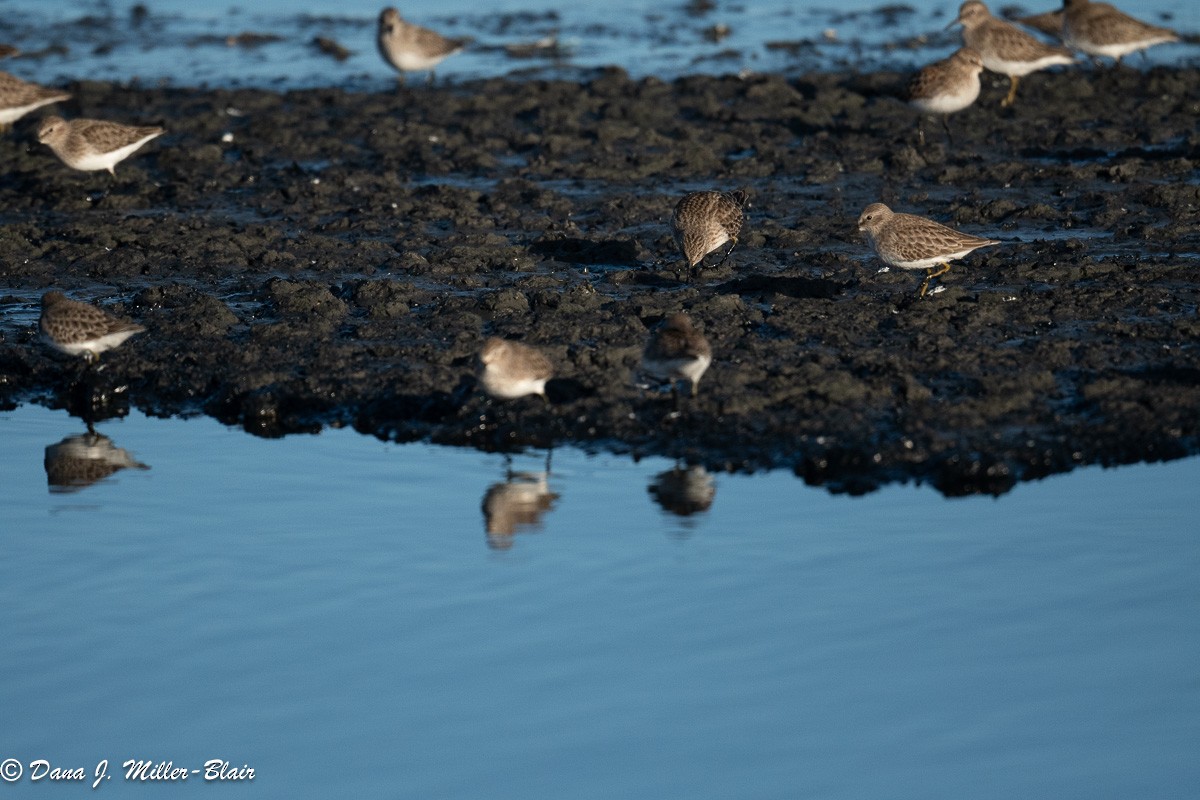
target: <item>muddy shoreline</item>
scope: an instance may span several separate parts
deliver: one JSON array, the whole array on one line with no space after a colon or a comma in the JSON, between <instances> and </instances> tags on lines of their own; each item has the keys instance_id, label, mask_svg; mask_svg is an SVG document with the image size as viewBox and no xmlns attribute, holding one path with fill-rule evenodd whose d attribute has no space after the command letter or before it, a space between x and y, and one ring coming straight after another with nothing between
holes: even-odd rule
<instances>
[{"instance_id":1,"label":"muddy shoreline","mask_svg":"<svg viewBox=\"0 0 1200 800\"><path fill-rule=\"evenodd\" d=\"M346 425L375 436L500 450L552 444L679 458L726 470L789 468L811 483L859 493L893 481L928 482L947 494L1007 491L1017 482L1088 465L1168 459L1200 452L1200 70L1123 68L1030 75L1012 109L999 108L1007 80L988 75L980 102L951 119L952 143L932 121L919 148L916 115L893 98L907 76L890 73L632 80L619 70L598 71L587 83L497 80L365 94L330 88L279 93L256 89L194 90L83 82L56 112L166 126L168 133L117 168L117 177L70 172L33 139L36 119L24 119L0 143L7 170L0 188L0 405L37 402L100 418L133 406L155 415L207 414L265 437ZM853 228L860 209L877 200L1005 242L964 259L941 281L946 290L917 301L914 273L884 272ZM750 192L749 231L728 262L690 285L679 282L667 220L679 195L694 188L743 188ZM148 327L91 374L35 339L36 299L49 287L108 306ZM709 336L716 356L697 400L681 403L634 388L631 376L649 327L684 308ZM498 405L482 399L471 376L473 354L493 333L544 346L560 368L547 408L534 399Z\"/></svg>"}]
</instances>

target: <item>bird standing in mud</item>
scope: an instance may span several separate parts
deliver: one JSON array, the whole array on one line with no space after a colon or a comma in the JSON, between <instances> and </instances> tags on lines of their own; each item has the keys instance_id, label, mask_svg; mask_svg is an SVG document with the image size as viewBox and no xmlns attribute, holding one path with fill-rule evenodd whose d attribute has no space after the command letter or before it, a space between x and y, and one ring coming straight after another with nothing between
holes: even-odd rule
<instances>
[{"instance_id":1,"label":"bird standing in mud","mask_svg":"<svg viewBox=\"0 0 1200 800\"><path fill-rule=\"evenodd\" d=\"M128 338L146 330L141 325L121 319L97 307L68 298L60 292L50 291L43 295L39 326L42 340L56 350L72 356L82 355L89 365L102 353L119 346Z\"/></svg>"},{"instance_id":2,"label":"bird standing in mud","mask_svg":"<svg viewBox=\"0 0 1200 800\"><path fill-rule=\"evenodd\" d=\"M732 192L700 191L687 194L678 203L673 212L671 222L673 235L686 264L689 278L706 256L728 242L730 246L716 266L723 264L736 245L744 223L744 209L748 202L748 194L743 190Z\"/></svg>"},{"instance_id":3,"label":"bird standing in mud","mask_svg":"<svg viewBox=\"0 0 1200 800\"><path fill-rule=\"evenodd\" d=\"M985 239L969 235L922 217L904 213L896 213L882 203L873 203L863 211L858 221L858 230L865 235L879 258L889 265L904 269L925 269L927 274L920 287L919 298L925 296L931 279L949 272L950 263L981 247L999 244L998 240Z\"/></svg>"},{"instance_id":4,"label":"bird standing in mud","mask_svg":"<svg viewBox=\"0 0 1200 800\"><path fill-rule=\"evenodd\" d=\"M706 337L695 329L687 314L678 312L665 319L651 335L644 350L641 361L641 371L654 379L671 383L672 393L676 393L676 384L683 379L689 381L691 397L697 396L698 382L712 362L712 349Z\"/></svg>"},{"instance_id":5,"label":"bird standing in mud","mask_svg":"<svg viewBox=\"0 0 1200 800\"><path fill-rule=\"evenodd\" d=\"M0 132L8 130L12 124L30 112L46 105L67 100L72 96L68 93L57 89L48 88L24 81L6 72L0 72Z\"/></svg>"},{"instance_id":6,"label":"bird standing in mud","mask_svg":"<svg viewBox=\"0 0 1200 800\"><path fill-rule=\"evenodd\" d=\"M406 72L428 70L430 84L434 78L434 68L445 58L462 50L469 40L447 38L432 30L407 22L401 18L397 9L388 7L381 12L378 23L377 45L384 60L399 72L401 82Z\"/></svg>"},{"instance_id":7,"label":"bird standing in mud","mask_svg":"<svg viewBox=\"0 0 1200 800\"><path fill-rule=\"evenodd\" d=\"M964 44L979 53L984 67L990 71L1006 75L1010 77L1010 89L1000 106L1007 107L1014 102L1020 77L1054 65L1069 65L1075 63L1075 56L1065 48L1044 43L1007 22L993 16L981 0L967 0L960 8L958 16L950 25L962 24Z\"/></svg>"},{"instance_id":8,"label":"bird standing in mud","mask_svg":"<svg viewBox=\"0 0 1200 800\"><path fill-rule=\"evenodd\" d=\"M82 171L108 170L115 178L115 165L126 158L149 141L165 132L163 128L154 126L130 126L105 120L83 119L66 120L56 116L48 116L42 120L38 133L38 141L47 145L69 167Z\"/></svg>"},{"instance_id":9,"label":"bird standing in mud","mask_svg":"<svg viewBox=\"0 0 1200 800\"><path fill-rule=\"evenodd\" d=\"M488 395L497 399L510 400L533 394L541 396L546 401L545 385L553 375L553 367L549 359L540 351L528 345L491 336L485 343L479 354L479 381Z\"/></svg>"},{"instance_id":10,"label":"bird standing in mud","mask_svg":"<svg viewBox=\"0 0 1200 800\"><path fill-rule=\"evenodd\" d=\"M1107 3L1098 2L1093 3L1088 0L1063 0L1063 39L1065 44L1094 57L1112 57L1117 65L1124 55L1159 44L1180 41L1179 35L1170 29L1150 25L1127 15Z\"/></svg>"},{"instance_id":11,"label":"bird standing in mud","mask_svg":"<svg viewBox=\"0 0 1200 800\"><path fill-rule=\"evenodd\" d=\"M968 107L977 99L981 89L980 76L983 64L979 53L965 46L949 57L926 66L912 78L907 89L907 103L922 112L940 115L948 140L952 139L947 116ZM918 137L920 145L924 146L924 132L918 122Z\"/></svg>"}]
</instances>

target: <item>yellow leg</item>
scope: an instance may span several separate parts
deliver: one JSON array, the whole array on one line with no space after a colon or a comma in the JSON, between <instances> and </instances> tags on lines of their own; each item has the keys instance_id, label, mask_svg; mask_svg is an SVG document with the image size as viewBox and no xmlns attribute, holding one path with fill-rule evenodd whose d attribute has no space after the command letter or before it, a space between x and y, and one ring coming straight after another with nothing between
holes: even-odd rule
<instances>
[{"instance_id":1,"label":"yellow leg","mask_svg":"<svg viewBox=\"0 0 1200 800\"><path fill-rule=\"evenodd\" d=\"M1010 76L1010 89L1005 99L1001 103L1001 107L1008 107L1014 102L1019 80L1019 76Z\"/></svg>"},{"instance_id":2,"label":"yellow leg","mask_svg":"<svg viewBox=\"0 0 1200 800\"><path fill-rule=\"evenodd\" d=\"M940 262L941 269L935 272L933 268L928 268L926 276L920 287L919 293L919 297L922 298L926 295L929 284L932 278L940 276L944 274L950 270L950 266L948 262Z\"/></svg>"}]
</instances>

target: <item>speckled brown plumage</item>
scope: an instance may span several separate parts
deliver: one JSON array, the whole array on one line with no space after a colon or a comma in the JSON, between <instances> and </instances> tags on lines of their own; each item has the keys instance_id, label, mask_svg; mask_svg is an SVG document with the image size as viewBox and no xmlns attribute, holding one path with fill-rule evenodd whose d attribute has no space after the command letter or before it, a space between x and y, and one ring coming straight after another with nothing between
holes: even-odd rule
<instances>
[{"instance_id":1,"label":"speckled brown plumage","mask_svg":"<svg viewBox=\"0 0 1200 800\"><path fill-rule=\"evenodd\" d=\"M904 269L927 269L927 274L918 294L924 296L931 278L944 274L950 269L949 262L956 260L981 247L998 244L997 240L985 239L967 234L925 218L905 213L896 213L882 203L875 203L865 208L858 221L858 230L865 235L879 258L889 265ZM933 271L935 266L941 266L940 271Z\"/></svg>"},{"instance_id":2,"label":"speckled brown plumage","mask_svg":"<svg viewBox=\"0 0 1200 800\"><path fill-rule=\"evenodd\" d=\"M462 50L469 40L446 37L432 30L404 21L395 8L386 8L381 12L378 23L377 46L384 60L400 72L429 70L431 81L433 68L447 57Z\"/></svg>"},{"instance_id":3,"label":"speckled brown plumage","mask_svg":"<svg viewBox=\"0 0 1200 800\"><path fill-rule=\"evenodd\" d=\"M736 244L745 220L744 211L748 198L745 191L727 192L701 191L688 194L679 201L673 212L671 222L674 237L689 270L697 267L707 255L729 241L732 245L719 263L723 263Z\"/></svg>"},{"instance_id":4,"label":"speckled brown plumage","mask_svg":"<svg viewBox=\"0 0 1200 800\"><path fill-rule=\"evenodd\" d=\"M1053 65L1067 65L1075 62L1073 54L1065 48L1045 43L1005 21L994 17L981 0L968 0L961 5L956 22L963 24L963 43L980 53L985 69L1010 76L1010 90L1001 106L1008 106L1013 102L1020 77Z\"/></svg>"},{"instance_id":5,"label":"speckled brown plumage","mask_svg":"<svg viewBox=\"0 0 1200 800\"><path fill-rule=\"evenodd\" d=\"M1021 17L1016 20L1022 25L1058 40L1062 40L1063 13L1060 9L1039 14Z\"/></svg>"},{"instance_id":6,"label":"speckled brown plumage","mask_svg":"<svg viewBox=\"0 0 1200 800\"><path fill-rule=\"evenodd\" d=\"M920 70L911 80L907 87L906 98L909 104L922 111L931 113L948 114L964 109L973 103L980 93L980 75L983 65L980 55L970 48L962 48L947 58L928 65Z\"/></svg>"},{"instance_id":7,"label":"speckled brown plumage","mask_svg":"<svg viewBox=\"0 0 1200 800\"><path fill-rule=\"evenodd\" d=\"M105 120L85 119L76 119L68 121L56 116L47 116L41 123L38 133L38 140L48 146L67 165L77 170L88 171L104 169L115 175L115 165L126 158L148 141L164 133L164 129L156 126L131 126Z\"/></svg>"},{"instance_id":8,"label":"speckled brown plumage","mask_svg":"<svg viewBox=\"0 0 1200 800\"><path fill-rule=\"evenodd\" d=\"M656 379L674 384L681 380L689 380L692 397L696 395L698 382L711 363L712 349L706 337L695 329L687 314L680 312L671 315L662 322L651 335L644 350L641 363L643 372Z\"/></svg>"},{"instance_id":9,"label":"speckled brown plumage","mask_svg":"<svg viewBox=\"0 0 1200 800\"><path fill-rule=\"evenodd\" d=\"M1107 3L1092 3L1087 0L1064 0L1063 40L1066 44L1093 56L1110 57L1119 62L1120 58L1129 53L1158 44L1179 41L1178 34L1169 29L1148 24L1129 16Z\"/></svg>"},{"instance_id":10,"label":"speckled brown plumage","mask_svg":"<svg viewBox=\"0 0 1200 800\"><path fill-rule=\"evenodd\" d=\"M479 378L484 389L491 396L498 399L515 399L532 393L545 397L545 384L553 375L553 365L547 356L538 349L518 342L505 340L498 337L491 337L485 343L479 354L480 369Z\"/></svg>"},{"instance_id":11,"label":"speckled brown plumage","mask_svg":"<svg viewBox=\"0 0 1200 800\"><path fill-rule=\"evenodd\" d=\"M105 351L117 347L131 336L146 330L141 325L121 319L97 307L68 298L60 292L53 291L43 294L39 327L43 340L53 348L70 355L83 355L89 363Z\"/></svg>"},{"instance_id":12,"label":"speckled brown plumage","mask_svg":"<svg viewBox=\"0 0 1200 800\"><path fill-rule=\"evenodd\" d=\"M62 90L40 86L36 84L24 81L6 72L0 72L0 130L7 129L11 124L32 111L40 107L69 99L72 95Z\"/></svg>"}]
</instances>

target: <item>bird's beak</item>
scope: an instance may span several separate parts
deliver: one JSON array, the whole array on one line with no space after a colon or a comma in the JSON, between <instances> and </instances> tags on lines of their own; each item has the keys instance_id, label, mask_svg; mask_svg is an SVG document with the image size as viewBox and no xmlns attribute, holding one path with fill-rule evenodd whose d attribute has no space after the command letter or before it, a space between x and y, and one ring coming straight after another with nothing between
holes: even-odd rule
<instances>
[{"instance_id":1,"label":"bird's beak","mask_svg":"<svg viewBox=\"0 0 1200 800\"><path fill-rule=\"evenodd\" d=\"M962 21L958 16L948 23L943 30L948 30Z\"/></svg>"}]
</instances>

